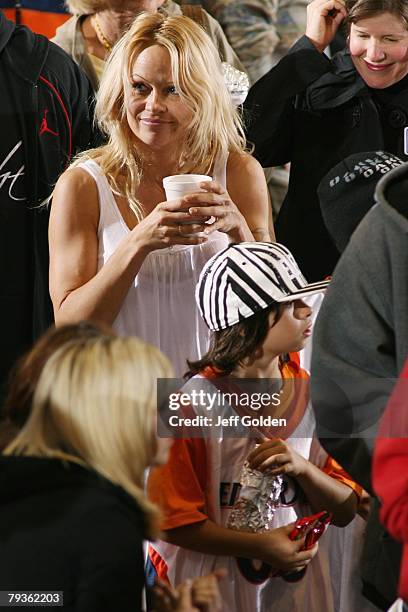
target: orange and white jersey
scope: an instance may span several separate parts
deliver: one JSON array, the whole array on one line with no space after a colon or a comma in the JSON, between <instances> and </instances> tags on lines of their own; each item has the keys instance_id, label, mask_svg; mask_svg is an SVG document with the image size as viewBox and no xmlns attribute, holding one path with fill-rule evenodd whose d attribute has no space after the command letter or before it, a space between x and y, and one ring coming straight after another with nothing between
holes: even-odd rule
<instances>
[{"instance_id":1,"label":"orange and white jersey","mask_svg":"<svg viewBox=\"0 0 408 612\"><path fill-rule=\"evenodd\" d=\"M148 482L149 498L160 506L163 515L162 530L168 530L209 519L219 525L226 526L231 509L238 497L240 488L239 479L244 462L256 443L255 439L223 437L221 428L216 437L176 439L172 448L169 461L165 466L152 470ZM159 576L176 585L188 578L204 575L222 567L227 569L227 576L219 583L225 610L237 612L250 612L275 610L279 612L303 612L307 610L334 612L327 555L318 554L310 565L304 578L299 582L290 584L278 577L269 578L269 566L256 560L236 559L232 557L203 554L157 540L150 547L150 560ZM325 462L323 469L351 486L355 486L345 473L322 453L318 444L312 444L315 423L308 397L299 397L297 406L291 411L292 423L290 436L285 438L296 452L315 463L312 455L320 456L319 460ZM291 523L298 518L312 513L306 502L302 489L294 478L285 475L279 504L275 513L273 526L278 527ZM307 378L307 374L292 362L282 366L282 378ZM206 382L209 388L216 389L215 380L208 378ZM190 380L183 388L183 392L189 389ZM200 414L200 409L196 407L195 412Z\"/></svg>"}]
</instances>

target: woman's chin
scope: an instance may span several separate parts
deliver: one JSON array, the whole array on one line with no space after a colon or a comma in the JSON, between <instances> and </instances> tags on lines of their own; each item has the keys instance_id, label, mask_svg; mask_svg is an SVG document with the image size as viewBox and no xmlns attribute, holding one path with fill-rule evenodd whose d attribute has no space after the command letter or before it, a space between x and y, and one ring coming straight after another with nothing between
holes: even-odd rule
<instances>
[{"instance_id":1,"label":"woman's chin","mask_svg":"<svg viewBox=\"0 0 408 612\"><path fill-rule=\"evenodd\" d=\"M393 79L389 79L379 78L374 77L372 78L368 78L364 79L365 82L368 87L372 89L385 89L394 85L397 81Z\"/></svg>"},{"instance_id":2,"label":"woman's chin","mask_svg":"<svg viewBox=\"0 0 408 612\"><path fill-rule=\"evenodd\" d=\"M355 67L367 86L373 89L385 89L393 85L404 78L408 71L400 71L397 75L392 68L386 68L382 70L371 70L367 66L361 67L356 65Z\"/></svg>"}]
</instances>

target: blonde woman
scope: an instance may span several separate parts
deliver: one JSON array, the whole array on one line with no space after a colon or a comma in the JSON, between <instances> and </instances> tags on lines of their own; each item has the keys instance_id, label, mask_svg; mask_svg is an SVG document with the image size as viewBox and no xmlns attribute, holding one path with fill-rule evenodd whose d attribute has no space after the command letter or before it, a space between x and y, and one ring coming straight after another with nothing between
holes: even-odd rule
<instances>
[{"instance_id":1,"label":"blonde woman","mask_svg":"<svg viewBox=\"0 0 408 612\"><path fill-rule=\"evenodd\" d=\"M144 581L142 539L156 534L156 509L143 495L143 476L146 466L166 461L169 441L156 437L156 378L171 376L169 361L156 349L135 338L118 338L107 335L94 337L80 337L62 345L45 363L34 394L31 411L25 424L15 439L9 444L0 460L1 483L0 512L2 530L0 588L6 590L63 591L64 609L77 612L140 611L141 593ZM58 594L44 602L58 604Z\"/></svg>"},{"instance_id":2,"label":"blonde woman","mask_svg":"<svg viewBox=\"0 0 408 612\"><path fill-rule=\"evenodd\" d=\"M107 327L84 321L79 324L50 329L21 360L14 370L7 398L7 414L13 426L13 435L0 458L0 540L0 588L4 590L40 590L63 591L64 610L72 612L138 612L141 608L141 591L145 581L141 549L142 538L156 535L156 509L143 496L142 483L145 466L160 464L167 459L169 440L156 437L156 377L171 376L171 368L165 357L156 349L135 338L119 340ZM174 588L160 581L151 592L156 612L217 612L220 600L218 581L226 572L218 571ZM61 603L58 593L44 595L43 603Z\"/></svg>"},{"instance_id":3,"label":"blonde woman","mask_svg":"<svg viewBox=\"0 0 408 612\"><path fill-rule=\"evenodd\" d=\"M201 7L181 7L172 0L67 0L66 5L72 16L68 21L58 28L53 41L64 49L83 69L90 79L95 91L98 89L99 81L107 59L114 45L138 14L144 11L151 13L159 12L164 15L173 16L185 14L197 20L207 32L218 49L221 59L231 64L240 70L244 70L238 58L230 46L220 24Z\"/></svg>"},{"instance_id":4,"label":"blonde woman","mask_svg":"<svg viewBox=\"0 0 408 612\"><path fill-rule=\"evenodd\" d=\"M96 116L110 139L105 146L87 152L59 179L54 193L50 221L50 290L57 324L91 318L110 324L121 334L137 335L157 346L170 358L177 376L184 374L186 359L196 359L207 349L208 333L196 309L194 289L204 263L231 241L269 240L267 188L261 166L246 152L239 115L232 104L224 81L216 49L204 31L187 17L166 17L157 14L139 16L111 54L101 83L96 106ZM214 181L200 184L204 191L166 202L162 182L164 176L185 173L210 174ZM202 221L211 217L215 221L208 225ZM185 221L192 223L186 231Z\"/></svg>"}]
</instances>

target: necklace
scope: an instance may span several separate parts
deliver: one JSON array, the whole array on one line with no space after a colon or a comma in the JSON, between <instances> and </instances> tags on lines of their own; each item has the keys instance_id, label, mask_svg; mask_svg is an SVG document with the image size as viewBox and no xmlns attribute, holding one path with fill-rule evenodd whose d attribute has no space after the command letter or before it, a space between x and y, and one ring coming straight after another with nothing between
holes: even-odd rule
<instances>
[{"instance_id":1,"label":"necklace","mask_svg":"<svg viewBox=\"0 0 408 612\"><path fill-rule=\"evenodd\" d=\"M96 14L94 14L93 19L93 24L98 38L103 45L109 54L112 50L112 44L103 32L99 22Z\"/></svg>"}]
</instances>

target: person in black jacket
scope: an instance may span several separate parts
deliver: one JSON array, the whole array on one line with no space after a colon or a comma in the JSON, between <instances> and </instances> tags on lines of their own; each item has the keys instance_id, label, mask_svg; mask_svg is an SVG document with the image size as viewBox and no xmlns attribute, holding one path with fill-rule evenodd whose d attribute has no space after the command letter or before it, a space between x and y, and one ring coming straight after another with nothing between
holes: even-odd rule
<instances>
[{"instance_id":1,"label":"person in black jacket","mask_svg":"<svg viewBox=\"0 0 408 612\"><path fill-rule=\"evenodd\" d=\"M142 486L144 467L166 461L171 440L157 438L155 434L155 378L171 375L170 364L159 351L139 340L118 340L110 328L98 322L83 321L78 324L50 328L18 362L11 373L5 405L5 420L0 427L0 489L0 590L31 591L42 602L55 605L45 609L59 610L61 602L67 612L139 611L144 580L144 562L141 555L141 543L144 538L155 534L156 508L145 499ZM218 582L226 573L220 569L174 587L160 580L148 592L148 599L156 612L216 612L221 608ZM44 596L40 592L45 589L54 592Z\"/></svg>"},{"instance_id":2,"label":"person in black jacket","mask_svg":"<svg viewBox=\"0 0 408 612\"><path fill-rule=\"evenodd\" d=\"M316 191L321 178L334 166L349 155L363 151L386 150L407 160L407 147L404 141L405 127L408 123L408 3L404 0L314 0L308 7L306 35L297 42L286 57L250 89L246 102L249 141L255 143L255 155L265 167L280 165L291 162L289 189L278 218L276 228L277 239L291 250L308 280L313 281L319 280L331 273L340 256L323 223ZM348 46L330 60L323 52L334 36L340 24L345 18L348 29Z\"/></svg>"},{"instance_id":3,"label":"person in black jacket","mask_svg":"<svg viewBox=\"0 0 408 612\"><path fill-rule=\"evenodd\" d=\"M1 331L0 372L0 401L2 387L11 365L53 321L52 309L48 293L48 212L36 208L51 192L59 176L75 153L98 142L92 119L92 106L93 92L87 78L65 52L42 36L35 34L25 27L13 25L0 10L0 123L1 137L0 160L0 311Z\"/></svg>"},{"instance_id":4,"label":"person in black jacket","mask_svg":"<svg viewBox=\"0 0 408 612\"><path fill-rule=\"evenodd\" d=\"M56 348L45 362L34 392L31 409L24 425L0 456L0 590L10 593L22 591L55 593L52 609L58 610L62 591L64 610L71 612L138 612L141 608L141 597L144 581L143 538L156 535L156 507L147 500L143 492L144 471L147 466L166 461L171 439L156 437L156 379L169 377L172 373L168 360L155 348L136 338L118 338L110 333L98 333L98 328L88 326L86 330L68 328L66 335L71 338L56 349L61 333L58 329L55 342L51 333L41 349L45 354L50 346ZM26 377L27 370L22 368L19 376Z\"/></svg>"}]
</instances>

